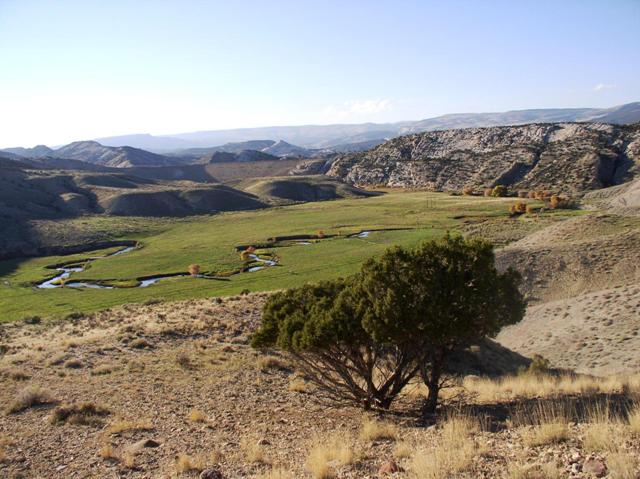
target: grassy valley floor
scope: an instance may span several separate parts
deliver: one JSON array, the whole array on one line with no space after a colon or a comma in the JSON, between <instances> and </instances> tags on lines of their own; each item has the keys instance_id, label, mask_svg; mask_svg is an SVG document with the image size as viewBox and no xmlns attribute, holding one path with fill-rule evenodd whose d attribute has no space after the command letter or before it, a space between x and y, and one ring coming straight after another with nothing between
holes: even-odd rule
<instances>
[{"instance_id":1,"label":"grassy valley floor","mask_svg":"<svg viewBox=\"0 0 640 479\"><path fill-rule=\"evenodd\" d=\"M451 196L442 193L389 191L386 195L359 199L348 199L271 208L257 211L231 212L185 219L101 217L88 217L69 223L70 231L77 231L78 244L82 244L85 230L88 238L137 240L141 247L128 253L91 262L84 271L72 274L72 281L92 280L123 286L136 286L140 277L185 272L190 264L199 264L204 275L226 276L247 266L236 250L237 245L261 244L273 236L316 234L321 231L326 237L311 244L268 248L258 252L276 254L279 264L256 272L238 274L219 279L182 277L166 279L146 288L86 289L68 287L48 290L35 288L35 283L55 276L56 271L46 267L59 263L78 262L113 251L113 249L71 255L16 259L0 262L0 322L11 321L31 316L60 317L73 312L91 312L121 304L160 299L170 300L238 294L243 291L267 291L295 286L304 282L334 278L355 272L363 261L393 245L413 246L424 240L441 236L447 231L463 231L475 225L490 224L494 227L478 230L499 232L500 239L518 239L526 233L568 216L579 215L579 211L554 212L532 217L509 218L507 210L513 199ZM373 232L366 238L349 238L348 235L366 230ZM59 221L58 228L64 229L68 223ZM67 235L64 244L75 244Z\"/></svg>"}]
</instances>

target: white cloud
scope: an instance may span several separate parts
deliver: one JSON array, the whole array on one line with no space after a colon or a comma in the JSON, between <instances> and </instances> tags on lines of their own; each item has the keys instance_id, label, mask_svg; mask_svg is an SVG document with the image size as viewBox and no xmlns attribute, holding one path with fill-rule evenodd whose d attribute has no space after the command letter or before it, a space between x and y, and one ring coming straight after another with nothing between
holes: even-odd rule
<instances>
[{"instance_id":1,"label":"white cloud","mask_svg":"<svg viewBox=\"0 0 640 479\"><path fill-rule=\"evenodd\" d=\"M598 92L607 90L615 88L615 85L611 84L599 83L592 89L597 92Z\"/></svg>"},{"instance_id":2,"label":"white cloud","mask_svg":"<svg viewBox=\"0 0 640 479\"><path fill-rule=\"evenodd\" d=\"M387 99L370 99L368 100L355 100L347 101L339 105L329 105L324 109L324 113L327 115L339 117L359 117L371 115L387 111L392 108L391 100Z\"/></svg>"}]
</instances>

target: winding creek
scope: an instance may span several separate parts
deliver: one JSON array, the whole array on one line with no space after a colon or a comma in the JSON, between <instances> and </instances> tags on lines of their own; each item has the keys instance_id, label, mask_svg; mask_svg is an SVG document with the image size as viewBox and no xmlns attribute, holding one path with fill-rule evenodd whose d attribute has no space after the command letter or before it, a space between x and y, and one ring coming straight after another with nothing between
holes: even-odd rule
<instances>
[{"instance_id":1,"label":"winding creek","mask_svg":"<svg viewBox=\"0 0 640 479\"><path fill-rule=\"evenodd\" d=\"M134 286L121 286L104 284L100 281L70 281L70 278L73 273L77 273L85 271L87 265L91 262L125 254L135 250L136 246L128 246L105 256L90 257L86 260L50 268L60 272L60 274L36 284L36 288L43 289L72 288L105 289L132 288L145 288L153 285L164 279L180 277L193 277L206 279L221 280L228 279L219 277L199 274L194 276L187 273L173 273L141 278L137 278L138 284ZM261 258L258 254L252 253L247 256L253 261L260 264L250 266L230 276L245 273L253 273L278 264L277 260ZM364 231L348 236L348 238L367 238L372 231ZM314 244L310 241L300 240L290 243L294 245L306 246Z\"/></svg>"}]
</instances>

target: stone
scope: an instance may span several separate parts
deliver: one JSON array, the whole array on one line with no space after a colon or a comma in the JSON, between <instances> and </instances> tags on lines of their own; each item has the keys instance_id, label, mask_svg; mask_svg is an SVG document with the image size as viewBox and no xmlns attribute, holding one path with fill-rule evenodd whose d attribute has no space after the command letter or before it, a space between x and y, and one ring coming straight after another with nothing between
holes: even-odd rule
<instances>
[{"instance_id":1,"label":"stone","mask_svg":"<svg viewBox=\"0 0 640 479\"><path fill-rule=\"evenodd\" d=\"M215 467L206 469L202 471L200 475L200 479L224 479L224 475L222 473L221 469L217 466Z\"/></svg>"},{"instance_id":2,"label":"stone","mask_svg":"<svg viewBox=\"0 0 640 479\"><path fill-rule=\"evenodd\" d=\"M582 468L583 472L592 474L599 478L604 477L607 473L607 468L603 461L596 459L590 458L585 461Z\"/></svg>"},{"instance_id":3,"label":"stone","mask_svg":"<svg viewBox=\"0 0 640 479\"><path fill-rule=\"evenodd\" d=\"M378 474L380 475L393 474L391 473L401 472L402 468L393 460L388 460L382 464L378 470Z\"/></svg>"}]
</instances>

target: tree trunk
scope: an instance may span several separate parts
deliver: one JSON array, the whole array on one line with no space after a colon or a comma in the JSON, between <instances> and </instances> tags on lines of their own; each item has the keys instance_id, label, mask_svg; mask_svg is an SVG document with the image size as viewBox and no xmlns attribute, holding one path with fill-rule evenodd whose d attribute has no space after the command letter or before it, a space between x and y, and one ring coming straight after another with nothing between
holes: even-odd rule
<instances>
[{"instance_id":1,"label":"tree trunk","mask_svg":"<svg viewBox=\"0 0 640 479\"><path fill-rule=\"evenodd\" d=\"M423 415L431 415L435 413L437 407L440 388L440 381L442 373L442 369L444 360L444 354L434 354L430 360L430 364L424 364L422 371L422 377L424 382L428 389L428 395L423 408Z\"/></svg>"}]
</instances>

